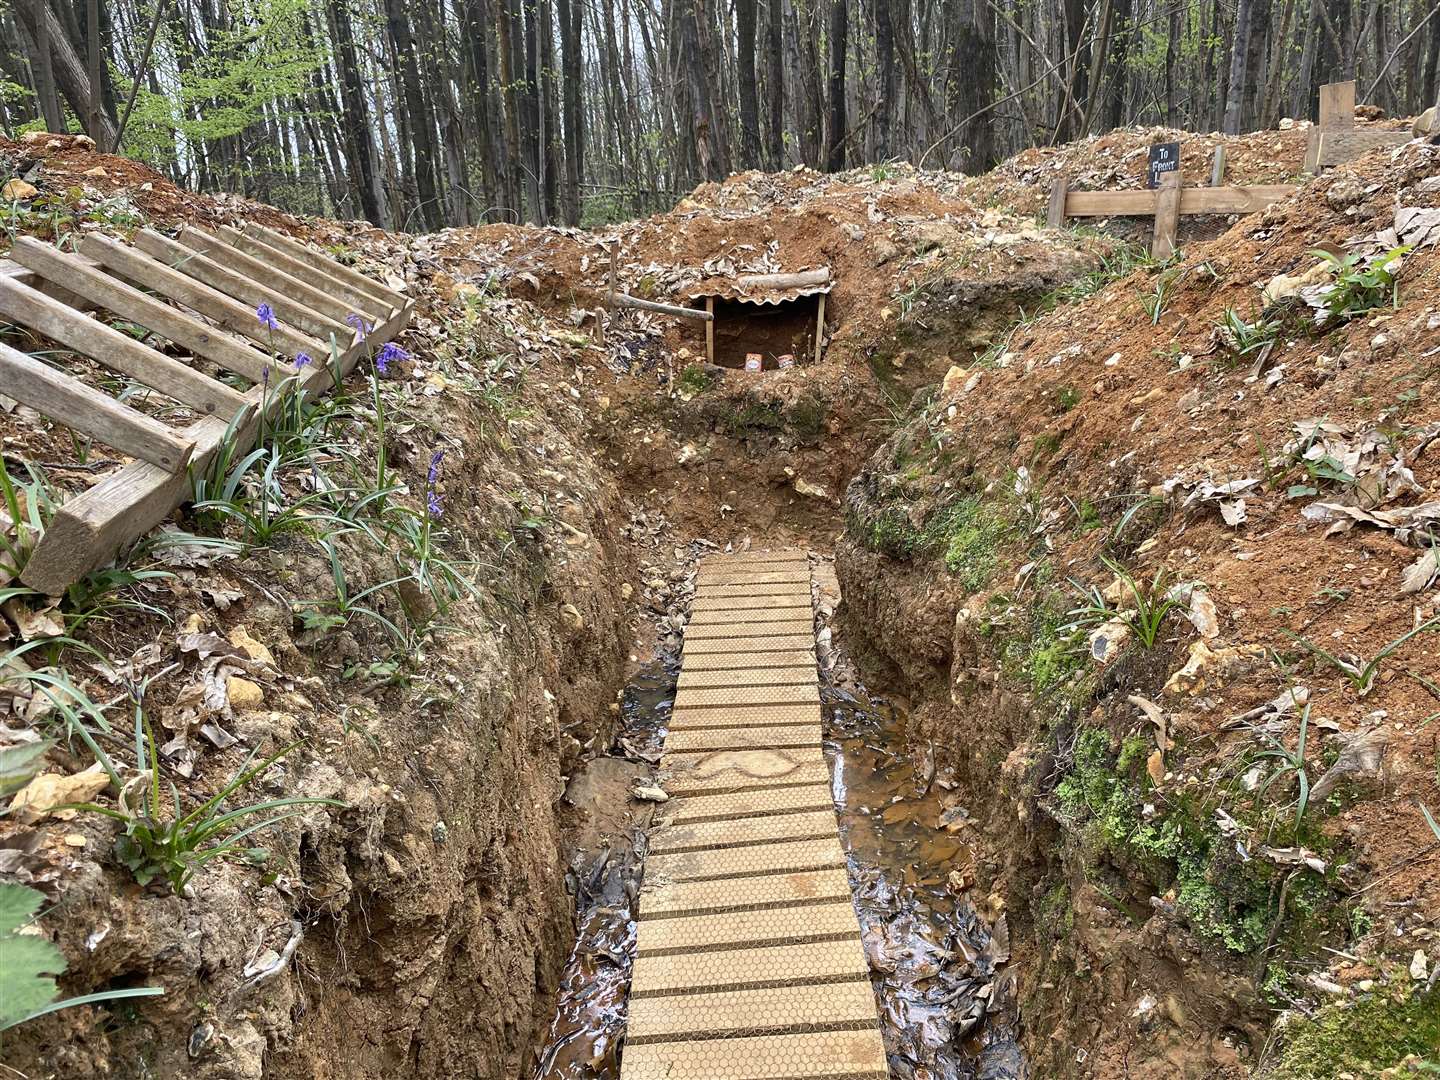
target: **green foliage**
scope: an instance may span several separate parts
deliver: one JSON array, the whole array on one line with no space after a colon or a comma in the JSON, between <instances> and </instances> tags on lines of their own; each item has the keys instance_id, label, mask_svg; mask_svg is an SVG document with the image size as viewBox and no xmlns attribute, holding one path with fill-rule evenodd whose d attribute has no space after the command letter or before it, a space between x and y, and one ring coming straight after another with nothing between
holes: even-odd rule
<instances>
[{"instance_id":1,"label":"green foliage","mask_svg":"<svg viewBox=\"0 0 1440 1080\"><path fill-rule=\"evenodd\" d=\"M1081 399L1080 392L1072 386L1064 386L1059 389L1056 396L1059 412L1068 412L1076 406Z\"/></svg>"},{"instance_id":2,"label":"green foliage","mask_svg":"<svg viewBox=\"0 0 1440 1080\"><path fill-rule=\"evenodd\" d=\"M1285 328L1283 320L1259 316L1252 322L1248 321L1233 308L1226 307L1217 326L1220 337L1235 356L1244 357L1278 341Z\"/></svg>"},{"instance_id":3,"label":"green foliage","mask_svg":"<svg viewBox=\"0 0 1440 1080\"><path fill-rule=\"evenodd\" d=\"M289 114L294 102L307 99L312 74L323 66L328 56L305 27L310 8L305 0L257 0L253 3L227 9L234 28L206 27L204 48L197 47L176 19L162 24L163 49L178 60L176 65L162 64L155 69L161 84L158 94L142 83L125 137L125 154L154 163L172 163L201 143L239 135L261 122ZM117 70L117 92L124 98L132 86ZM262 167L267 148L257 147Z\"/></svg>"},{"instance_id":4,"label":"green foliage","mask_svg":"<svg viewBox=\"0 0 1440 1080\"><path fill-rule=\"evenodd\" d=\"M1310 253L1325 261L1333 280L1324 295L1324 313L1320 320L1322 325L1331 326L1351 319L1382 306L1398 307L1399 276L1404 257L1410 252L1409 246L1402 246L1363 261L1358 254L1338 256L1321 248Z\"/></svg>"},{"instance_id":5,"label":"green foliage","mask_svg":"<svg viewBox=\"0 0 1440 1080\"><path fill-rule=\"evenodd\" d=\"M1156 265L1145 246L1126 241L1120 241L1109 254L1101 254L1099 267L1060 287L1050 294L1042 304L1037 315L1063 304L1079 301L1099 292L1111 283L1129 276L1139 269L1152 267Z\"/></svg>"},{"instance_id":6,"label":"green foliage","mask_svg":"<svg viewBox=\"0 0 1440 1080\"><path fill-rule=\"evenodd\" d=\"M676 381L676 388L682 395L692 397L697 396L713 387L717 381L717 376L704 366L697 364L690 364L685 367Z\"/></svg>"},{"instance_id":7,"label":"green foliage","mask_svg":"<svg viewBox=\"0 0 1440 1080\"><path fill-rule=\"evenodd\" d=\"M35 890L14 883L0 883L0 1031L65 1008L124 999L159 995L165 991L158 987L143 987L97 993L55 1002L57 987L54 977L64 973L67 963L58 948L45 936L21 932L35 917L44 901L43 895Z\"/></svg>"},{"instance_id":8,"label":"green foliage","mask_svg":"<svg viewBox=\"0 0 1440 1080\"><path fill-rule=\"evenodd\" d=\"M24 462L29 482L14 479L0 455L0 511L12 523L18 523L18 530L0 528L0 563L17 575L23 569L30 549L43 534L58 507L60 501L42 470L28 462Z\"/></svg>"},{"instance_id":9,"label":"green foliage","mask_svg":"<svg viewBox=\"0 0 1440 1080\"><path fill-rule=\"evenodd\" d=\"M1261 734L1270 747L1258 755L1259 761L1271 763L1273 767L1271 773L1260 786L1257 797L1263 797L1274 783L1293 773L1298 783L1298 795L1296 801L1295 830L1299 830L1308 804L1310 787L1306 755L1306 746L1311 705L1307 702L1304 707L1300 718L1296 750L1292 751L1277 737L1262 729Z\"/></svg>"},{"instance_id":10,"label":"green foliage","mask_svg":"<svg viewBox=\"0 0 1440 1080\"><path fill-rule=\"evenodd\" d=\"M41 767L43 756L54 743L44 740L10 746L0 749L0 798L7 797L25 786Z\"/></svg>"}]
</instances>

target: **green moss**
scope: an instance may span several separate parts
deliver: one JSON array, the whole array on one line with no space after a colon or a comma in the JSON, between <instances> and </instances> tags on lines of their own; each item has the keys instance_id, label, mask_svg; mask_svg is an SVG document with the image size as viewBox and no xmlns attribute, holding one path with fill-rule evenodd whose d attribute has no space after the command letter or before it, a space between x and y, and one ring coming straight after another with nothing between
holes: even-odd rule
<instances>
[{"instance_id":1,"label":"green moss","mask_svg":"<svg viewBox=\"0 0 1440 1080\"><path fill-rule=\"evenodd\" d=\"M943 547L945 564L967 592L979 591L990 579L998 563L997 550L1009 526L1007 519L994 507L985 504L979 496L966 496L952 502L932 516L926 526L926 531L937 547Z\"/></svg>"},{"instance_id":2,"label":"green moss","mask_svg":"<svg viewBox=\"0 0 1440 1080\"><path fill-rule=\"evenodd\" d=\"M1060 412L1067 412L1074 408L1081 401L1081 396L1078 390L1071 386L1063 386L1057 393L1057 404Z\"/></svg>"},{"instance_id":3,"label":"green moss","mask_svg":"<svg viewBox=\"0 0 1440 1080\"><path fill-rule=\"evenodd\" d=\"M1417 1055L1435 1066L1440 1059L1440 989L1426 993L1418 989L1407 997L1399 990L1393 997L1383 992L1354 1001L1328 1005L1311 1018L1298 1018L1285 1029L1289 1041L1276 1068L1267 1075L1285 1080L1323 1080L1348 1073L1357 1078L1379 1077L1381 1071L1396 1065L1410 1055Z\"/></svg>"},{"instance_id":4,"label":"green moss","mask_svg":"<svg viewBox=\"0 0 1440 1080\"><path fill-rule=\"evenodd\" d=\"M702 365L692 364L684 368L676 382L677 390L690 396L696 396L713 387L718 380L717 375Z\"/></svg>"},{"instance_id":5,"label":"green moss","mask_svg":"<svg viewBox=\"0 0 1440 1080\"><path fill-rule=\"evenodd\" d=\"M815 398L805 397L787 406L779 402L750 402L737 406L722 403L707 412L720 430L737 439L771 436L787 434L804 443L815 442L824 431L826 412L825 405Z\"/></svg>"}]
</instances>

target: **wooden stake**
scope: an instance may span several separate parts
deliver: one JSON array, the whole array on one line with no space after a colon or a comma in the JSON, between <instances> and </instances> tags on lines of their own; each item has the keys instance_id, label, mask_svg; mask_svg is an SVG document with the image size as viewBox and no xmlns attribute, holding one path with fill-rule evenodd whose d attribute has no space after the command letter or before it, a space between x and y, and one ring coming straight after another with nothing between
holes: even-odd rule
<instances>
[{"instance_id":1,"label":"wooden stake","mask_svg":"<svg viewBox=\"0 0 1440 1080\"><path fill-rule=\"evenodd\" d=\"M1226 169L1227 152L1224 144L1215 146L1210 179L1210 188L1217 188L1222 186Z\"/></svg>"},{"instance_id":2,"label":"wooden stake","mask_svg":"<svg viewBox=\"0 0 1440 1080\"><path fill-rule=\"evenodd\" d=\"M1067 215L1068 178L1062 175L1058 177L1053 181L1050 191L1047 212L1047 226L1051 228L1063 228Z\"/></svg>"},{"instance_id":3,"label":"wooden stake","mask_svg":"<svg viewBox=\"0 0 1440 1080\"><path fill-rule=\"evenodd\" d=\"M707 363L714 366L715 360L714 335L714 318L715 300L713 296L707 296L705 315L707 321L705 325Z\"/></svg>"},{"instance_id":4,"label":"wooden stake","mask_svg":"<svg viewBox=\"0 0 1440 1080\"><path fill-rule=\"evenodd\" d=\"M1323 132L1354 127L1354 111L1356 99L1356 82L1350 81L1325 84L1319 88L1319 118L1318 125Z\"/></svg>"},{"instance_id":5,"label":"wooden stake","mask_svg":"<svg viewBox=\"0 0 1440 1080\"><path fill-rule=\"evenodd\" d=\"M1158 261L1167 260L1175 251L1182 192L1183 176L1179 170L1161 174L1155 213L1154 233L1152 243L1152 258Z\"/></svg>"},{"instance_id":6,"label":"wooden stake","mask_svg":"<svg viewBox=\"0 0 1440 1080\"><path fill-rule=\"evenodd\" d=\"M614 295L614 303L620 306L646 310L678 317L694 319L698 321L708 321L713 319L713 313L692 308L644 300L621 292Z\"/></svg>"},{"instance_id":7,"label":"wooden stake","mask_svg":"<svg viewBox=\"0 0 1440 1080\"><path fill-rule=\"evenodd\" d=\"M821 293L818 300L817 310L816 331L814 346L814 361L817 365L821 359L825 322L825 314L827 294Z\"/></svg>"},{"instance_id":8,"label":"wooden stake","mask_svg":"<svg viewBox=\"0 0 1440 1080\"><path fill-rule=\"evenodd\" d=\"M70 376L26 354L0 344L0 382L6 393L22 403L82 434L91 436L110 447L174 473L183 469L190 459L195 442L177 437L167 426Z\"/></svg>"}]
</instances>

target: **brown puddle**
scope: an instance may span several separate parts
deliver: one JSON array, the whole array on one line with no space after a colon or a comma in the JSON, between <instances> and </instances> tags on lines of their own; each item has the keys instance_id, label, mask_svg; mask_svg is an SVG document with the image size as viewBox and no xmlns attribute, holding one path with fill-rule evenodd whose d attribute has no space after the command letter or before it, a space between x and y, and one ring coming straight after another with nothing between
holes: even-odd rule
<instances>
[{"instance_id":1,"label":"brown puddle","mask_svg":"<svg viewBox=\"0 0 1440 1080\"><path fill-rule=\"evenodd\" d=\"M828 687L823 690L833 789L867 955L878 1000L892 1076L904 1080L1006 1080L1030 1076L1014 1036L1014 981L1007 971L1008 937L1002 916L994 931L951 885L952 872L964 878L971 856L963 840L964 811L942 787L916 771L905 749L903 712L884 702ZM576 897L577 941L562 981L556 1017L540 1056L534 1080L618 1080L636 932L634 909L644 840L618 836L611 848L572 866L568 880ZM675 668L658 662L639 671L621 699L625 722L619 739L643 753L658 755L675 695Z\"/></svg>"},{"instance_id":2,"label":"brown puddle","mask_svg":"<svg viewBox=\"0 0 1440 1080\"><path fill-rule=\"evenodd\" d=\"M1007 1080L1030 1075L1015 1037L1014 978L1004 966L1009 955L1008 930L1002 914L993 930L959 889L969 881L972 856L964 841L965 808L931 776L918 773L904 742L905 713L888 703L827 686L824 690L827 755L831 758L832 785L866 952L881 1012L891 1076L905 1080Z\"/></svg>"}]
</instances>

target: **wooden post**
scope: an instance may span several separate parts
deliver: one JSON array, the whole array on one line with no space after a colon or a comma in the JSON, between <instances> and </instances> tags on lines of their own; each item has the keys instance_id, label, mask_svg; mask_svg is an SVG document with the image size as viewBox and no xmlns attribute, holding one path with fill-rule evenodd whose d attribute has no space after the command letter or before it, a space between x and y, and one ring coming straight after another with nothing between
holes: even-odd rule
<instances>
[{"instance_id":1,"label":"wooden post","mask_svg":"<svg viewBox=\"0 0 1440 1080\"><path fill-rule=\"evenodd\" d=\"M1223 186L1226 168L1226 150L1224 144L1220 144L1215 147L1210 178L1210 184L1211 188Z\"/></svg>"},{"instance_id":2,"label":"wooden post","mask_svg":"<svg viewBox=\"0 0 1440 1080\"><path fill-rule=\"evenodd\" d=\"M1154 233L1152 243L1152 258L1158 261L1167 260L1175 252L1183 179L1182 173L1178 170L1161 174L1155 214Z\"/></svg>"},{"instance_id":3,"label":"wooden post","mask_svg":"<svg viewBox=\"0 0 1440 1080\"><path fill-rule=\"evenodd\" d=\"M706 343L706 353L707 363L714 365L715 361L714 336L714 316L715 304L713 296L706 296L706 313L708 317L705 325Z\"/></svg>"},{"instance_id":4,"label":"wooden post","mask_svg":"<svg viewBox=\"0 0 1440 1080\"><path fill-rule=\"evenodd\" d=\"M1354 111L1356 99L1356 83L1354 80L1322 85L1319 90L1319 127L1323 130L1333 130L1354 127Z\"/></svg>"},{"instance_id":5,"label":"wooden post","mask_svg":"<svg viewBox=\"0 0 1440 1080\"><path fill-rule=\"evenodd\" d=\"M817 365L821 358L824 333L826 301L827 293L820 293L817 308L816 334L814 344L814 361Z\"/></svg>"},{"instance_id":6,"label":"wooden post","mask_svg":"<svg viewBox=\"0 0 1440 1080\"><path fill-rule=\"evenodd\" d=\"M1062 175L1053 181L1050 191L1047 212L1047 226L1051 228L1063 228L1066 218L1066 202L1068 194L1068 178Z\"/></svg>"}]
</instances>

